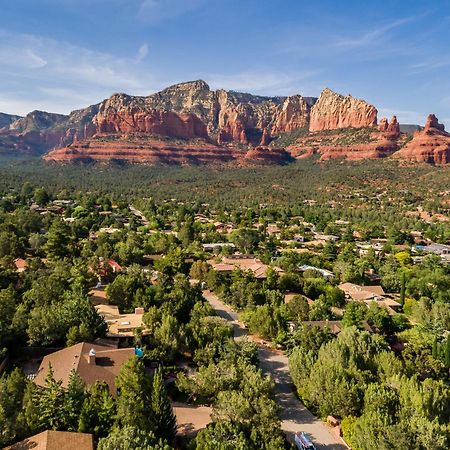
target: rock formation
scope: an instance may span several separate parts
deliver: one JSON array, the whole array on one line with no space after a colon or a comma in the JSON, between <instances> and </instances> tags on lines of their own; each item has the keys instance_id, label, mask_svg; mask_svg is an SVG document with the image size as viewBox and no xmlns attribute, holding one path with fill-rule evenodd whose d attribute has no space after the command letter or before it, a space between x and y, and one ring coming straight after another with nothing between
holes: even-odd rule
<instances>
[{"instance_id":1,"label":"rock formation","mask_svg":"<svg viewBox=\"0 0 450 450\"><path fill-rule=\"evenodd\" d=\"M400 124L399 124L396 116L393 116L390 123L387 118L382 118L379 123L378 128L379 131L386 134L387 137L394 138L399 136L400 134Z\"/></svg>"},{"instance_id":2,"label":"rock formation","mask_svg":"<svg viewBox=\"0 0 450 450\"><path fill-rule=\"evenodd\" d=\"M7 127L8 127L14 122L22 118L19 116L2 113L0 113L0 129Z\"/></svg>"},{"instance_id":3,"label":"rock formation","mask_svg":"<svg viewBox=\"0 0 450 450\"><path fill-rule=\"evenodd\" d=\"M285 149L265 147L266 146L258 146L254 148L249 150L245 155L245 161L248 162L263 164L282 164L287 163L293 160L292 156Z\"/></svg>"},{"instance_id":4,"label":"rock formation","mask_svg":"<svg viewBox=\"0 0 450 450\"><path fill-rule=\"evenodd\" d=\"M411 141L407 143L404 147L394 154L394 158L415 162L424 162L439 165L450 163L450 134L446 132L444 125L439 123L438 120L434 114L430 114L427 118L424 129L415 132Z\"/></svg>"},{"instance_id":5,"label":"rock formation","mask_svg":"<svg viewBox=\"0 0 450 450\"><path fill-rule=\"evenodd\" d=\"M78 161L87 162L91 161L106 162L114 160L131 163L162 164L180 165L185 164L198 164L225 163L244 156L244 151L233 148L223 147L203 141L181 143L155 138L148 137L144 135L130 135L118 136L105 134L92 139L72 143L71 145L51 151L44 156L45 161L66 162L74 162Z\"/></svg>"},{"instance_id":6,"label":"rock formation","mask_svg":"<svg viewBox=\"0 0 450 450\"><path fill-rule=\"evenodd\" d=\"M264 128L259 146L268 146L272 139L271 138L270 132L266 129L268 128Z\"/></svg>"},{"instance_id":7,"label":"rock formation","mask_svg":"<svg viewBox=\"0 0 450 450\"><path fill-rule=\"evenodd\" d=\"M268 97L223 90L213 90L202 80L176 84L149 96L132 96L124 94L114 94L99 104L75 111L67 116L36 111L16 120L0 117L5 126L0 129L0 152L40 154L50 151L45 159L55 161L119 159L123 161L173 164L222 162L286 162L290 156L280 147L284 147L296 158L319 153L321 160L336 158L361 159L386 157L392 154L409 155L415 160L425 160L439 164L447 162L446 145L448 136L434 115L429 117L425 129L415 135L413 141L402 148L408 138L401 130L395 115L391 120L381 119L377 129L377 109L363 100L340 95L326 88L318 99L296 95L285 97ZM413 142L421 142L420 149L410 150Z\"/></svg>"},{"instance_id":8,"label":"rock formation","mask_svg":"<svg viewBox=\"0 0 450 450\"><path fill-rule=\"evenodd\" d=\"M334 92L327 87L320 95L318 100L311 109L309 131L315 131L330 130L344 128L352 128L371 127L377 124L377 111L375 107L364 101L356 99L351 96L343 96Z\"/></svg>"},{"instance_id":9,"label":"rock formation","mask_svg":"<svg viewBox=\"0 0 450 450\"><path fill-rule=\"evenodd\" d=\"M287 147L291 154L296 158L304 158L316 154L320 155L320 161L341 158L352 160L377 159L387 157L395 153L400 147L406 139L406 136L395 132L396 128L396 120L392 120L393 125L390 132L388 119L383 119L380 123L380 129L374 128L360 128L338 129L333 131L327 130L304 134L299 137L293 144Z\"/></svg>"}]
</instances>

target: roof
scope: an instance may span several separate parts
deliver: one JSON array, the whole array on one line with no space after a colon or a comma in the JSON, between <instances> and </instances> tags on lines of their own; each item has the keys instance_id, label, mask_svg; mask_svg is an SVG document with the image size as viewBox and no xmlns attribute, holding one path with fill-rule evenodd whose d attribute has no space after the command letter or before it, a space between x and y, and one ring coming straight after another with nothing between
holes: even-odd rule
<instances>
[{"instance_id":1,"label":"roof","mask_svg":"<svg viewBox=\"0 0 450 450\"><path fill-rule=\"evenodd\" d=\"M117 337L120 336L134 336L134 329L144 327L143 322L143 308L140 312L138 307L136 308L134 313L126 314L120 314L118 306L106 304L100 304L95 306L95 308L100 315L104 318L108 325L108 335ZM145 330L143 330L143 331L145 335Z\"/></svg>"},{"instance_id":2,"label":"roof","mask_svg":"<svg viewBox=\"0 0 450 450\"><path fill-rule=\"evenodd\" d=\"M96 381L106 381L112 394L116 395L115 379L119 372L122 365L134 355L134 348L115 349L107 346L88 343L83 342L50 354L44 357L34 380L37 385L44 386L49 366L51 364L54 374L55 380L62 380L62 387L67 387L72 369L76 371L87 386L93 385ZM89 353L92 348L95 352L94 362L89 363Z\"/></svg>"},{"instance_id":3,"label":"roof","mask_svg":"<svg viewBox=\"0 0 450 450\"><path fill-rule=\"evenodd\" d=\"M349 296L354 300L365 300L372 299L376 297L384 296L385 292L381 286L362 286L351 283L341 283L338 287L345 292L345 294Z\"/></svg>"},{"instance_id":4,"label":"roof","mask_svg":"<svg viewBox=\"0 0 450 450\"><path fill-rule=\"evenodd\" d=\"M224 257L221 263L213 265L216 270L223 271L231 271L237 269L244 271L244 272L248 271L252 272L254 276L258 279L262 279L266 278L266 273L269 267L269 266L265 264L259 259L249 255L229 255L231 256ZM283 273L282 269L278 267L272 267L278 273ZM231 270L229 269L231 266Z\"/></svg>"},{"instance_id":5,"label":"roof","mask_svg":"<svg viewBox=\"0 0 450 450\"><path fill-rule=\"evenodd\" d=\"M93 450L93 439L91 434L60 431L45 431L29 438L5 448L5 450L71 450L75 449L80 450Z\"/></svg>"},{"instance_id":6,"label":"roof","mask_svg":"<svg viewBox=\"0 0 450 450\"><path fill-rule=\"evenodd\" d=\"M324 321L301 321L302 325L313 327L317 327L323 330L328 327L333 334L338 335L342 330L343 326L341 321L334 321L326 320ZM363 328L367 331L371 332L373 331L367 321L362 321L361 324Z\"/></svg>"}]
</instances>

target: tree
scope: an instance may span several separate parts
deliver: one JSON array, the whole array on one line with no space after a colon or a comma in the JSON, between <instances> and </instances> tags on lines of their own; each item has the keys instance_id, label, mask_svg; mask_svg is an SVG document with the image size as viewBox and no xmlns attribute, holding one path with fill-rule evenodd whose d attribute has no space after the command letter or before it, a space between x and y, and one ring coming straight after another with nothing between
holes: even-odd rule
<instances>
[{"instance_id":1,"label":"tree","mask_svg":"<svg viewBox=\"0 0 450 450\"><path fill-rule=\"evenodd\" d=\"M247 254L253 251L260 240L260 236L258 231L252 228L240 228L232 232L230 236L230 240L234 243L239 250Z\"/></svg>"},{"instance_id":2,"label":"tree","mask_svg":"<svg viewBox=\"0 0 450 450\"><path fill-rule=\"evenodd\" d=\"M5 375L0 378L0 445L3 447L15 440L22 432L18 417L22 408L22 404L27 382L24 373L16 368L9 375Z\"/></svg>"},{"instance_id":3,"label":"tree","mask_svg":"<svg viewBox=\"0 0 450 450\"><path fill-rule=\"evenodd\" d=\"M47 240L44 246L44 250L47 254L49 258L61 258L69 254L68 246L71 240L69 227L58 218L54 220L47 233Z\"/></svg>"},{"instance_id":4,"label":"tree","mask_svg":"<svg viewBox=\"0 0 450 450\"><path fill-rule=\"evenodd\" d=\"M295 321L305 321L309 320L310 307L309 306L308 301L306 297L301 295L295 295L286 305L286 311L288 316L288 320Z\"/></svg>"},{"instance_id":5,"label":"tree","mask_svg":"<svg viewBox=\"0 0 450 450\"><path fill-rule=\"evenodd\" d=\"M100 439L98 446L98 450L171 450L171 447L166 443L160 439L158 440L152 431L145 431L136 426L128 425L121 428L115 428L107 437Z\"/></svg>"},{"instance_id":6,"label":"tree","mask_svg":"<svg viewBox=\"0 0 450 450\"><path fill-rule=\"evenodd\" d=\"M49 202L50 198L45 188L41 187L35 190L33 196L36 203L41 206L44 206Z\"/></svg>"},{"instance_id":7,"label":"tree","mask_svg":"<svg viewBox=\"0 0 450 450\"><path fill-rule=\"evenodd\" d=\"M199 432L196 438L196 450L210 450L214 449L219 450L247 450L252 448L252 444L249 438L245 434L241 426L235 423L228 421L216 421L207 426L205 429Z\"/></svg>"},{"instance_id":8,"label":"tree","mask_svg":"<svg viewBox=\"0 0 450 450\"><path fill-rule=\"evenodd\" d=\"M88 394L84 400L81 410L78 423L78 432L87 433L91 433L96 437L106 437L109 433L115 421L116 409L116 405L114 400L109 391L108 385L104 382L97 382L88 389Z\"/></svg>"},{"instance_id":9,"label":"tree","mask_svg":"<svg viewBox=\"0 0 450 450\"><path fill-rule=\"evenodd\" d=\"M156 435L170 442L174 441L176 430L176 419L172 409L172 407L164 385L161 367L155 373L153 377L151 398L152 410L156 427L155 430Z\"/></svg>"},{"instance_id":10,"label":"tree","mask_svg":"<svg viewBox=\"0 0 450 450\"><path fill-rule=\"evenodd\" d=\"M356 302L351 300L345 307L343 316L342 323L345 327L350 327L355 326L360 327L362 326L362 322L365 318L367 313L367 306L363 303Z\"/></svg>"},{"instance_id":11,"label":"tree","mask_svg":"<svg viewBox=\"0 0 450 450\"><path fill-rule=\"evenodd\" d=\"M151 402L151 386L149 377L147 376L142 362L134 356L123 365L116 379L116 385L118 390L117 405L117 414L118 422L122 427L127 426L133 426L145 432L154 431L155 426Z\"/></svg>"}]
</instances>

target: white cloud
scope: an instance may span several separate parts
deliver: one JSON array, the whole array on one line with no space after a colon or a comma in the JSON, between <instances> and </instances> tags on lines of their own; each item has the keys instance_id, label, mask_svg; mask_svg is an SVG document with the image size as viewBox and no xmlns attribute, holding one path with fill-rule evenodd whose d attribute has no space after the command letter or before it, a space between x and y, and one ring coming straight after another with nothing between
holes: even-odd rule
<instances>
[{"instance_id":1,"label":"white cloud","mask_svg":"<svg viewBox=\"0 0 450 450\"><path fill-rule=\"evenodd\" d=\"M421 125L425 123L426 118L427 114L415 111L405 110L401 110L390 108L378 108L378 118L384 117L388 117L389 119L394 115L396 115L400 123L405 124L417 124Z\"/></svg>"},{"instance_id":2,"label":"white cloud","mask_svg":"<svg viewBox=\"0 0 450 450\"><path fill-rule=\"evenodd\" d=\"M148 44L145 43L141 45L138 50L136 59L140 62L144 60L148 54L149 48L148 49Z\"/></svg>"},{"instance_id":3,"label":"white cloud","mask_svg":"<svg viewBox=\"0 0 450 450\"><path fill-rule=\"evenodd\" d=\"M311 95L304 90L312 88L307 80L315 76L318 72L313 70L288 74L282 72L266 70L255 70L226 75L213 73L205 76L211 85L211 87L216 89L220 88L253 93L264 95L291 95L297 93L301 93L305 95ZM298 92L300 87L303 92Z\"/></svg>"},{"instance_id":4,"label":"white cloud","mask_svg":"<svg viewBox=\"0 0 450 450\"><path fill-rule=\"evenodd\" d=\"M147 94L162 87L150 73L150 67L142 62L148 52L148 44L143 44L139 49L136 57L124 58L104 52L95 51L66 42L28 34L13 33L0 29L0 98L0 111L13 112L23 114L31 110L38 109L67 113L74 109L86 106L109 96L114 92L127 92L131 94Z\"/></svg>"},{"instance_id":5,"label":"white cloud","mask_svg":"<svg viewBox=\"0 0 450 450\"><path fill-rule=\"evenodd\" d=\"M352 49L371 46L375 45L379 45L380 41L385 39L387 37L387 33L392 30L412 22L416 19L413 17L407 17L390 22L379 26L358 36L350 37L342 37L335 40L334 46L346 49Z\"/></svg>"}]
</instances>

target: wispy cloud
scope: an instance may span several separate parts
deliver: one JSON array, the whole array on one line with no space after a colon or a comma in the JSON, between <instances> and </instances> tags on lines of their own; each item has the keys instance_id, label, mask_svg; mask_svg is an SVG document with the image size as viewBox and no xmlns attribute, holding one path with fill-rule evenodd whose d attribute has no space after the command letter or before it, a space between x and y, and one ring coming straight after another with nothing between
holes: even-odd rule
<instances>
[{"instance_id":1,"label":"wispy cloud","mask_svg":"<svg viewBox=\"0 0 450 450\"><path fill-rule=\"evenodd\" d=\"M139 62L143 61L147 56L149 51L148 44L144 43L139 47L136 58Z\"/></svg>"},{"instance_id":2,"label":"wispy cloud","mask_svg":"<svg viewBox=\"0 0 450 450\"><path fill-rule=\"evenodd\" d=\"M439 55L441 56L436 56L428 58L420 62L411 65L412 73L420 73L437 69L439 69L450 66L450 57Z\"/></svg>"},{"instance_id":3,"label":"wispy cloud","mask_svg":"<svg viewBox=\"0 0 450 450\"><path fill-rule=\"evenodd\" d=\"M212 88L219 88L228 89L264 95L288 95L296 93L309 94L304 89L307 81L309 89L309 81L319 73L315 70L305 71L298 71L289 74L268 69L261 69L229 74L221 74L211 73L206 75L207 80L209 80Z\"/></svg>"},{"instance_id":4,"label":"wispy cloud","mask_svg":"<svg viewBox=\"0 0 450 450\"><path fill-rule=\"evenodd\" d=\"M419 125L424 123L426 118L426 114L421 113L417 111L405 110L400 110L392 108L378 108L378 118L385 117L391 118L394 115L396 115L400 123L407 124L419 124Z\"/></svg>"},{"instance_id":5,"label":"wispy cloud","mask_svg":"<svg viewBox=\"0 0 450 450\"><path fill-rule=\"evenodd\" d=\"M3 101L2 110L24 114L31 109L46 109L67 113L71 109L81 107L102 99L117 91L139 94L149 93L161 86L151 74L148 65L142 65L148 53L148 47L145 43L139 48L136 56L122 58L108 53L95 51L69 43L35 35L14 33L0 30L0 78L4 80L0 87L0 95ZM15 90L5 85L5 79L19 87ZM15 100L10 96L14 92Z\"/></svg>"},{"instance_id":6,"label":"wispy cloud","mask_svg":"<svg viewBox=\"0 0 450 450\"><path fill-rule=\"evenodd\" d=\"M344 49L353 50L351 49L366 47L380 44L380 41L386 38L388 32L417 20L413 17L407 17L405 18L399 19L376 27L367 32L362 33L362 34L350 37L342 37L338 38L333 42L334 46Z\"/></svg>"}]
</instances>

